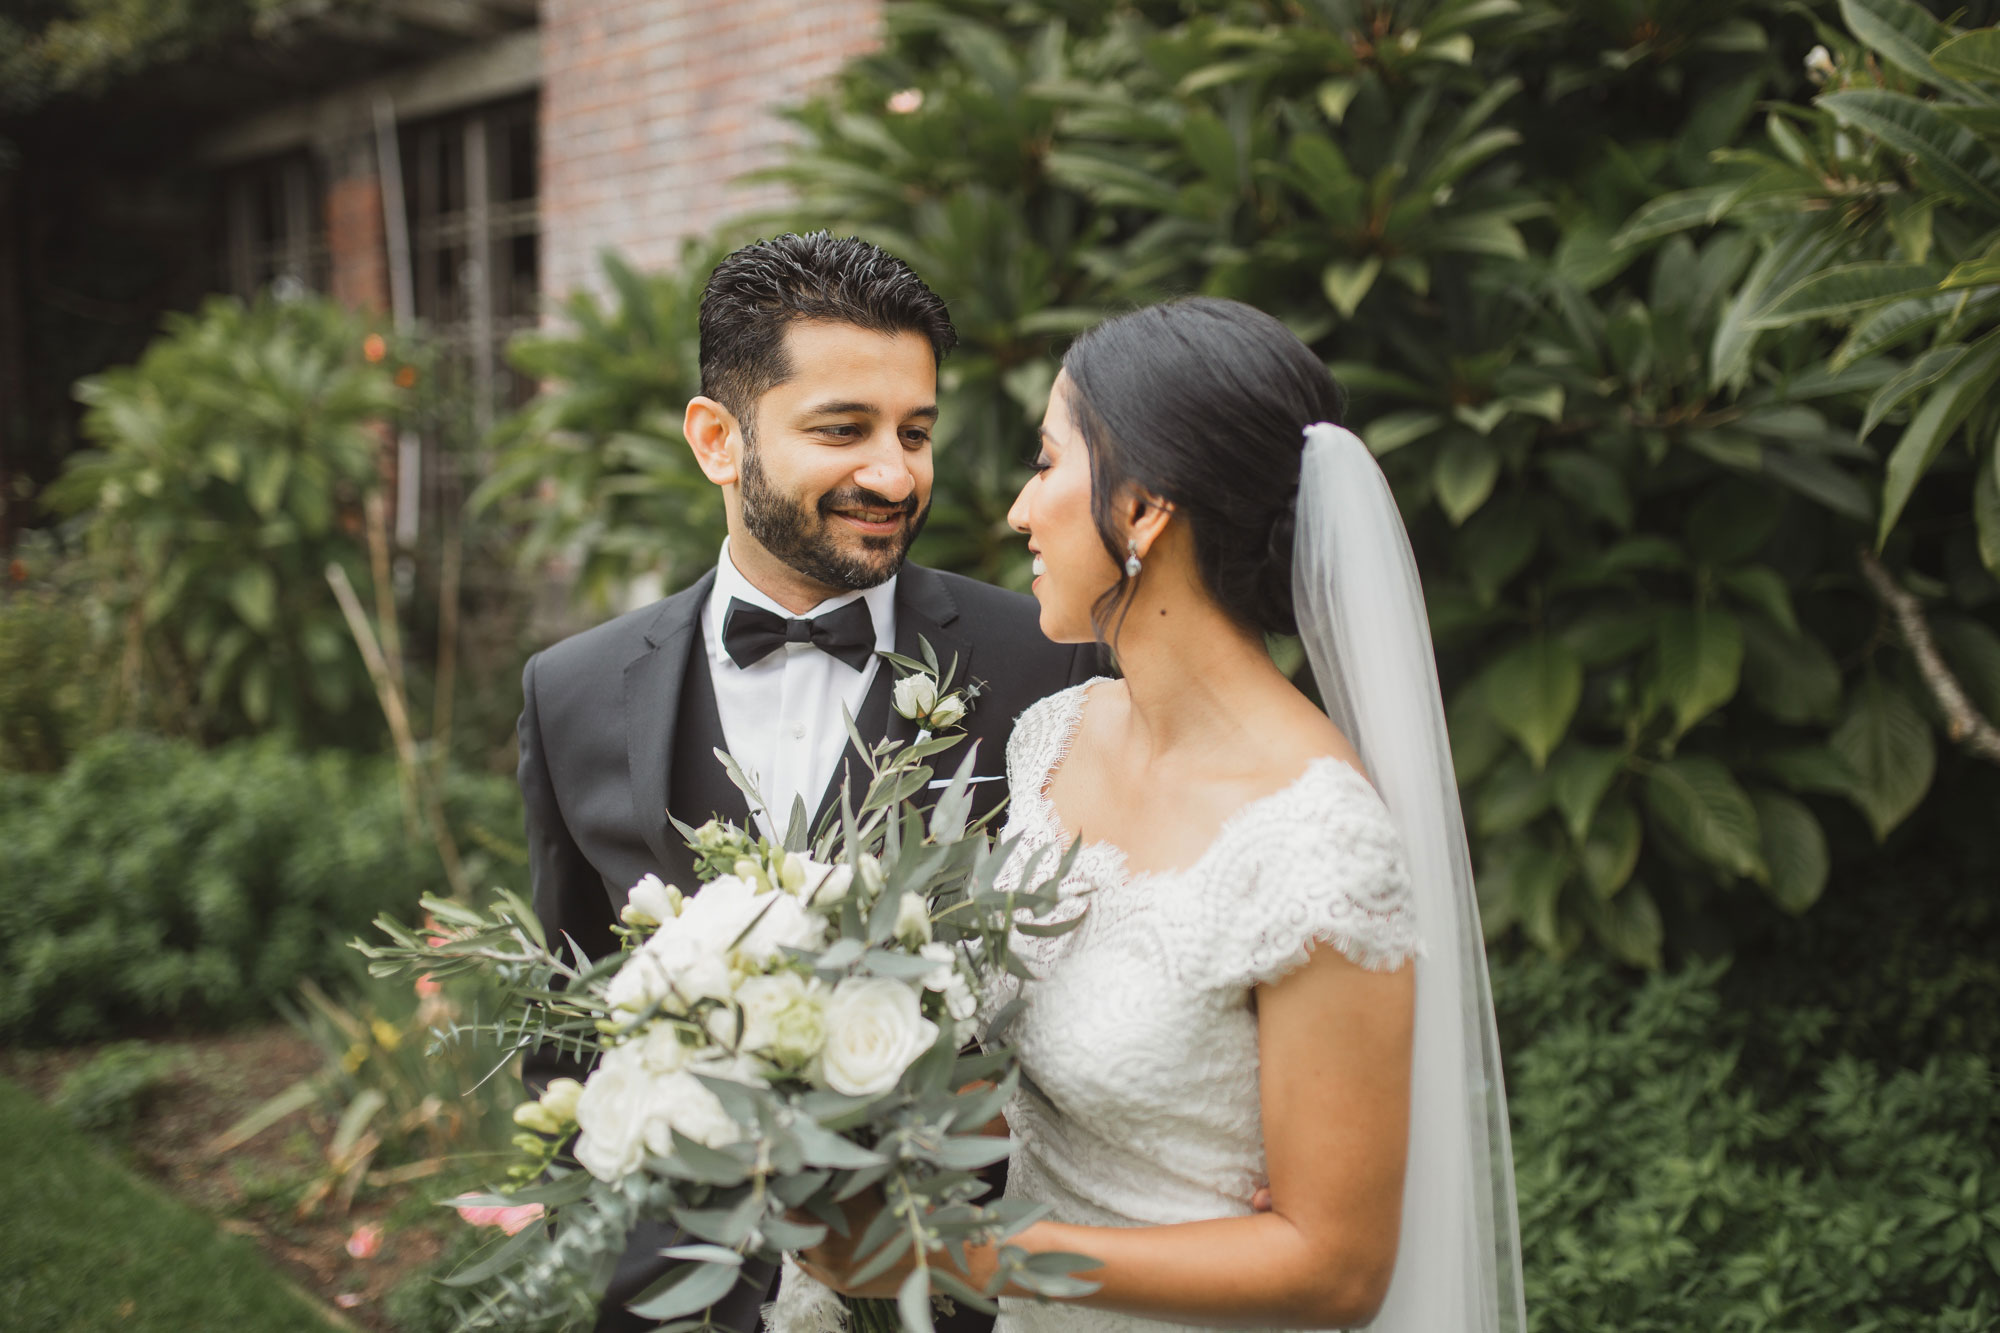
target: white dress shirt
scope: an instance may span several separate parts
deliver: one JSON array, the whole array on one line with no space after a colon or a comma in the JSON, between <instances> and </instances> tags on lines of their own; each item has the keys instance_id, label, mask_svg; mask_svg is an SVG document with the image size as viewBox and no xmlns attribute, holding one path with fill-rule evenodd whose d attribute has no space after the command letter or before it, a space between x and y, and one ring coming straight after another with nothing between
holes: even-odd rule
<instances>
[{"instance_id":1,"label":"white dress shirt","mask_svg":"<svg viewBox=\"0 0 2000 1333\"><path fill-rule=\"evenodd\" d=\"M726 748L754 781L767 806L752 812L760 830L774 840L783 836L795 798L802 798L811 818L849 742L841 711L857 716L881 660L873 657L860 672L810 643L787 643L749 667L739 667L726 651L722 635L730 601L737 598L787 619L815 618L857 599L866 599L873 623L876 651L892 651L895 639L895 576L874 588L833 597L796 616L751 584L734 565L725 539L717 564L714 586L703 613L702 628Z\"/></svg>"}]
</instances>

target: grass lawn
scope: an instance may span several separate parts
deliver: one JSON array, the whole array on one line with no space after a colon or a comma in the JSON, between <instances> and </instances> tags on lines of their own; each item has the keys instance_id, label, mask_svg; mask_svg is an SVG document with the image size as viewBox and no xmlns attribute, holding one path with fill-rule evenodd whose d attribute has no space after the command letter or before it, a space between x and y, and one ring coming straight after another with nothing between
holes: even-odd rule
<instances>
[{"instance_id":1,"label":"grass lawn","mask_svg":"<svg viewBox=\"0 0 2000 1333\"><path fill-rule=\"evenodd\" d=\"M333 1328L320 1311L272 1271L252 1243L220 1232L209 1218L168 1197L100 1154L88 1139L18 1086L0 1079L0 1139L7 1157L0 1169L0 1326L51 1333L193 1333L198 1330L241 1330L245 1333L320 1333Z\"/></svg>"}]
</instances>

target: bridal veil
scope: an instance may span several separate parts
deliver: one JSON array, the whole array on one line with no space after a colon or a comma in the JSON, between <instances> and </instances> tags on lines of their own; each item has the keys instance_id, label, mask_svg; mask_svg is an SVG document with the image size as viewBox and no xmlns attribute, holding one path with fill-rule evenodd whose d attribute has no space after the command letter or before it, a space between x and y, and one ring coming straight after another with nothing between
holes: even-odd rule
<instances>
[{"instance_id":1,"label":"bridal veil","mask_svg":"<svg viewBox=\"0 0 2000 1333\"><path fill-rule=\"evenodd\" d=\"M1418 960L1408 1161L1397 1265L1373 1333L1524 1333L1526 1325L1513 1172L1500 1056L1473 880L1421 583L1393 493L1371 453L1353 433L1327 422L1306 427L1294 543L1293 592L1300 633L1329 715L1355 746L1403 839L1426 956Z\"/></svg>"}]
</instances>

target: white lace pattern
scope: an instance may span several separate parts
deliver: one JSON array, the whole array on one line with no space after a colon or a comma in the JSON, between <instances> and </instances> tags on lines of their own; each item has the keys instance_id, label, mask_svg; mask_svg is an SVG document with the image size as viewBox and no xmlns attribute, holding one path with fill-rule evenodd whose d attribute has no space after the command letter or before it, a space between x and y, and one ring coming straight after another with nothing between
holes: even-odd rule
<instances>
[{"instance_id":1,"label":"white lace pattern","mask_svg":"<svg viewBox=\"0 0 2000 1333\"><path fill-rule=\"evenodd\" d=\"M1025 1078L1007 1113L1014 1141L1007 1194L1051 1205L1056 1221L1093 1226L1158 1225L1249 1214L1252 1194L1265 1181L1253 988L1303 965L1315 945L1327 943L1364 968L1391 970L1421 952L1400 842L1384 806L1364 777L1340 760L1323 757L1286 788L1238 809L1194 864L1169 872L1133 873L1116 846L1086 843L1062 885L1057 920L1087 912L1079 927L1058 937L1016 935L1015 947L1037 977L1006 1039L1020 1049ZM1090 684L1047 697L1021 716L1009 744L1008 773L1013 802L1004 836L1022 839L999 884L1017 884L1034 861L1051 867L1067 839L1047 795L1048 781L1069 750ZM1007 1299L995 1333L1122 1333L1187 1328L1076 1305ZM1009 999L1019 984L1004 977L993 1001Z\"/></svg>"}]
</instances>

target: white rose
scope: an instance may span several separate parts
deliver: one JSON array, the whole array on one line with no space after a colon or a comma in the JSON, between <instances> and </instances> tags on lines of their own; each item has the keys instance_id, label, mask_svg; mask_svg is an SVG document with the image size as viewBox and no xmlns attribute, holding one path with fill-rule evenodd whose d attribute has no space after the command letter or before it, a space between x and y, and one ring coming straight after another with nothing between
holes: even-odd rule
<instances>
[{"instance_id":1,"label":"white rose","mask_svg":"<svg viewBox=\"0 0 2000 1333\"><path fill-rule=\"evenodd\" d=\"M937 684L930 676L922 674L913 674L904 677L896 683L893 693L893 705L898 715L915 720L923 718L935 706L938 697Z\"/></svg>"},{"instance_id":2,"label":"white rose","mask_svg":"<svg viewBox=\"0 0 2000 1333\"><path fill-rule=\"evenodd\" d=\"M574 1151L580 1163L597 1179L611 1183L640 1169L646 1148L647 1113L654 1082L630 1046L610 1048L577 1097L576 1116L581 1132Z\"/></svg>"},{"instance_id":3,"label":"white rose","mask_svg":"<svg viewBox=\"0 0 2000 1333\"><path fill-rule=\"evenodd\" d=\"M761 969L781 959L783 948L813 950L823 942L827 923L822 918L810 912L795 898L788 894L760 895L749 918L757 922L735 947L737 958Z\"/></svg>"},{"instance_id":4,"label":"white rose","mask_svg":"<svg viewBox=\"0 0 2000 1333\"><path fill-rule=\"evenodd\" d=\"M893 932L896 938L907 946L914 947L929 943L933 935L928 904L920 894L906 891L901 899Z\"/></svg>"},{"instance_id":5,"label":"white rose","mask_svg":"<svg viewBox=\"0 0 2000 1333\"><path fill-rule=\"evenodd\" d=\"M908 1066L937 1040L938 1028L920 1014L917 992L902 983L888 978L849 978L840 982L826 1006L826 1044L822 1053L821 1076L828 1087L845 1095L873 1097L894 1087Z\"/></svg>"},{"instance_id":6,"label":"white rose","mask_svg":"<svg viewBox=\"0 0 2000 1333\"><path fill-rule=\"evenodd\" d=\"M660 952L648 946L634 951L626 959L607 986L606 998L612 1008L634 1015L644 1013L658 1005L665 1005L673 992L668 960L663 958Z\"/></svg>"},{"instance_id":7,"label":"white rose","mask_svg":"<svg viewBox=\"0 0 2000 1333\"><path fill-rule=\"evenodd\" d=\"M968 709L961 695L953 694L945 698L930 711L929 722L932 728L940 730L954 726L965 716Z\"/></svg>"},{"instance_id":8,"label":"white rose","mask_svg":"<svg viewBox=\"0 0 2000 1333\"><path fill-rule=\"evenodd\" d=\"M766 1056L776 1065L802 1067L819 1054L826 1037L825 1003L826 987L820 982L789 971L747 979L739 988L736 1001L742 1007L744 1026L742 1045L745 1050Z\"/></svg>"},{"instance_id":9,"label":"white rose","mask_svg":"<svg viewBox=\"0 0 2000 1333\"><path fill-rule=\"evenodd\" d=\"M879 859L871 854L863 854L859 859L859 877L864 891L871 900L879 896L885 887L885 876Z\"/></svg>"},{"instance_id":10,"label":"white rose","mask_svg":"<svg viewBox=\"0 0 2000 1333\"><path fill-rule=\"evenodd\" d=\"M656 926L678 915L683 896L677 888L666 885L655 875L649 873L628 892L628 900L621 912L621 920L625 925L639 927Z\"/></svg>"},{"instance_id":11,"label":"white rose","mask_svg":"<svg viewBox=\"0 0 2000 1333\"><path fill-rule=\"evenodd\" d=\"M846 864L828 865L807 860L804 885L800 891L801 899L816 911L829 912L838 907L848 894L854 878L854 868Z\"/></svg>"},{"instance_id":12,"label":"white rose","mask_svg":"<svg viewBox=\"0 0 2000 1333\"><path fill-rule=\"evenodd\" d=\"M644 1133L645 1146L658 1155L667 1156L673 1152L672 1131L678 1130L683 1136L714 1149L738 1141L742 1130L723 1108L721 1102L688 1070L654 1079L651 1084L648 1116Z\"/></svg>"},{"instance_id":13,"label":"white rose","mask_svg":"<svg viewBox=\"0 0 2000 1333\"><path fill-rule=\"evenodd\" d=\"M680 1031L670 1023L658 1023L628 1044L636 1049L638 1059L649 1073L656 1076L674 1073L685 1067L694 1053L681 1039Z\"/></svg>"},{"instance_id":14,"label":"white rose","mask_svg":"<svg viewBox=\"0 0 2000 1333\"><path fill-rule=\"evenodd\" d=\"M807 868L811 863L799 853L787 851L777 855L773 862L772 875L778 888L790 893L797 894L807 881Z\"/></svg>"}]
</instances>

